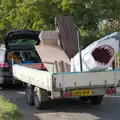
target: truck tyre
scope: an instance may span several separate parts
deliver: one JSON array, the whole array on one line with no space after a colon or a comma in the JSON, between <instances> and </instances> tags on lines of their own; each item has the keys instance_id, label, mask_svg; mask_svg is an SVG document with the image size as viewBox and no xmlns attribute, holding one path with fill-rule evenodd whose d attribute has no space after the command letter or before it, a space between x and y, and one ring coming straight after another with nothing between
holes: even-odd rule
<instances>
[{"instance_id":1,"label":"truck tyre","mask_svg":"<svg viewBox=\"0 0 120 120\"><path fill-rule=\"evenodd\" d=\"M91 95L90 100L93 105L97 105L101 104L103 97L103 95L99 95L101 96L92 96Z\"/></svg>"},{"instance_id":2,"label":"truck tyre","mask_svg":"<svg viewBox=\"0 0 120 120\"><path fill-rule=\"evenodd\" d=\"M26 99L29 105L34 105L34 87L32 85L28 84L26 86Z\"/></svg>"},{"instance_id":3,"label":"truck tyre","mask_svg":"<svg viewBox=\"0 0 120 120\"><path fill-rule=\"evenodd\" d=\"M34 89L34 103L36 108L39 109L43 109L47 107L48 97L48 92L46 90L36 87Z\"/></svg>"}]
</instances>

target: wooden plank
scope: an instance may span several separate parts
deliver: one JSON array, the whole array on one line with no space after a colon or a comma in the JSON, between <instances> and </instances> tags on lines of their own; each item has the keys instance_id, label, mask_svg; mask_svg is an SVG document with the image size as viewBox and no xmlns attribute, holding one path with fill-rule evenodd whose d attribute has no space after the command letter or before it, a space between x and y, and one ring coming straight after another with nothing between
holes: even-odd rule
<instances>
[{"instance_id":1,"label":"wooden plank","mask_svg":"<svg viewBox=\"0 0 120 120\"><path fill-rule=\"evenodd\" d=\"M58 62L56 60L55 62L55 66L56 72L59 72L58 66Z\"/></svg>"},{"instance_id":2,"label":"wooden plank","mask_svg":"<svg viewBox=\"0 0 120 120\"><path fill-rule=\"evenodd\" d=\"M78 51L77 40L77 33L76 28L74 23L73 18L72 16L57 16L56 19L56 24L59 34L60 44L62 48L65 52L69 58L75 57L74 56L77 52Z\"/></svg>"},{"instance_id":3,"label":"wooden plank","mask_svg":"<svg viewBox=\"0 0 120 120\"><path fill-rule=\"evenodd\" d=\"M65 72L64 61L61 61L61 66L62 72Z\"/></svg>"},{"instance_id":4,"label":"wooden plank","mask_svg":"<svg viewBox=\"0 0 120 120\"><path fill-rule=\"evenodd\" d=\"M65 70L66 72L70 72L70 65L66 63L64 64L65 66Z\"/></svg>"},{"instance_id":5,"label":"wooden plank","mask_svg":"<svg viewBox=\"0 0 120 120\"><path fill-rule=\"evenodd\" d=\"M59 68L60 68L59 72L62 72L62 66L60 61L59 64Z\"/></svg>"}]
</instances>

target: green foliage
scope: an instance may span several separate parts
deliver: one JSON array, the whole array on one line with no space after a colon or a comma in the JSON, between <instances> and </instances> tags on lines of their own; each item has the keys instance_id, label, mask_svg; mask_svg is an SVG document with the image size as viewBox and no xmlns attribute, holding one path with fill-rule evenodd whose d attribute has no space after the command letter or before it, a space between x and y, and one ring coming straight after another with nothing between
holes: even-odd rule
<instances>
[{"instance_id":1,"label":"green foliage","mask_svg":"<svg viewBox=\"0 0 120 120\"><path fill-rule=\"evenodd\" d=\"M96 37L96 39L97 39L102 36L110 33L105 29L109 28L105 28L101 30L99 30L98 25L99 25L101 21L105 20L109 21L114 20L119 20L120 18L120 0L1 0L0 3L0 39L7 32L14 29L31 29L40 30L55 29L54 20L56 15L72 15L74 18L75 23L77 27L81 30L85 32L87 31L87 37L86 35L82 35L82 37L86 38Z\"/></svg>"},{"instance_id":2,"label":"green foliage","mask_svg":"<svg viewBox=\"0 0 120 120\"><path fill-rule=\"evenodd\" d=\"M15 44L13 45L18 44L23 44L28 45L28 44L32 45L36 45L37 41L36 40L32 40L22 39L18 39L16 40L12 40L7 43L10 44Z\"/></svg>"},{"instance_id":3,"label":"green foliage","mask_svg":"<svg viewBox=\"0 0 120 120\"><path fill-rule=\"evenodd\" d=\"M23 115L22 117L21 113L19 113L17 106L11 103L1 96L0 97L0 120L23 120Z\"/></svg>"}]
</instances>

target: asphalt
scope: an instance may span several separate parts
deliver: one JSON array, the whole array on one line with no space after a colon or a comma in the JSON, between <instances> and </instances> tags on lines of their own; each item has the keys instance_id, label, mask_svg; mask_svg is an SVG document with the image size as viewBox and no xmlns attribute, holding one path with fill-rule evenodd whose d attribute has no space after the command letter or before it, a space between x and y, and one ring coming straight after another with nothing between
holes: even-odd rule
<instances>
[{"instance_id":1,"label":"asphalt","mask_svg":"<svg viewBox=\"0 0 120 120\"><path fill-rule=\"evenodd\" d=\"M24 120L120 120L120 89L116 90L118 91L116 95L109 96L105 96L101 104L101 105L96 106L92 105L89 101L86 103L83 102L78 99L66 99L50 101L49 103L49 107L46 109L42 110L38 110L33 106L29 106L26 102L25 93L23 88L11 88L7 89L1 89L0 91L0 95L2 95L8 99L13 103L17 104L17 105L24 116Z\"/></svg>"}]
</instances>

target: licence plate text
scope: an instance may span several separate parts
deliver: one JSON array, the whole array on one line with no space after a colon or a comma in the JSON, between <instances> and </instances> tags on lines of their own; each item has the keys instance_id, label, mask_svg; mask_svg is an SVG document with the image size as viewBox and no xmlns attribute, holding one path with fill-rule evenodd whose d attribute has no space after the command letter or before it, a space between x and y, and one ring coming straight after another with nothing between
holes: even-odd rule
<instances>
[{"instance_id":1,"label":"licence plate text","mask_svg":"<svg viewBox=\"0 0 120 120\"><path fill-rule=\"evenodd\" d=\"M72 90L72 96L91 96L92 94L92 90Z\"/></svg>"}]
</instances>

